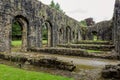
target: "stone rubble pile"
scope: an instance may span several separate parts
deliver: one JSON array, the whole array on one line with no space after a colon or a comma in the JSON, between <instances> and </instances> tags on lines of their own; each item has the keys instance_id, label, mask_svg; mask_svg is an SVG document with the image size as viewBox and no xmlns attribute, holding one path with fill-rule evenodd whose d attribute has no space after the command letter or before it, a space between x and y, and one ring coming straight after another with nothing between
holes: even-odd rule
<instances>
[{"instance_id":1,"label":"stone rubble pile","mask_svg":"<svg viewBox=\"0 0 120 80\"><path fill-rule=\"evenodd\" d=\"M116 79L120 80L120 64L116 65L106 65L102 72L102 77L104 78L111 79L115 79L116 80Z\"/></svg>"}]
</instances>

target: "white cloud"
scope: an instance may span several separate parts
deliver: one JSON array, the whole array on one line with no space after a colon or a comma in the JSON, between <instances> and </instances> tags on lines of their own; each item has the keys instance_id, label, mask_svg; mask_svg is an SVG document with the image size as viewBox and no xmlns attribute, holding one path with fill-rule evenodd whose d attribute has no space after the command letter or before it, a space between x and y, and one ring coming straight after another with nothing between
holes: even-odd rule
<instances>
[{"instance_id":1,"label":"white cloud","mask_svg":"<svg viewBox=\"0 0 120 80\"><path fill-rule=\"evenodd\" d=\"M114 6L115 0L55 0L53 1L57 3L58 2L65 13L69 16L79 21L89 17L93 17L95 21L99 22L100 21L104 20L108 20L112 18ZM39 0L45 4L48 4L46 5L50 4L51 0Z\"/></svg>"}]
</instances>

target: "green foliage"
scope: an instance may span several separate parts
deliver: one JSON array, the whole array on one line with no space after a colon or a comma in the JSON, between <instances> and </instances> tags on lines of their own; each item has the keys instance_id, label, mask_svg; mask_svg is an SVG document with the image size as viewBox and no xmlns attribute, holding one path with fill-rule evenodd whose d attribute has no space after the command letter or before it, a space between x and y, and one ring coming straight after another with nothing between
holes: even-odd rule
<instances>
[{"instance_id":1,"label":"green foliage","mask_svg":"<svg viewBox=\"0 0 120 80\"><path fill-rule=\"evenodd\" d=\"M19 39L20 38L22 34L21 27L18 22L14 22L12 26L12 35L13 39Z\"/></svg>"},{"instance_id":2,"label":"green foliage","mask_svg":"<svg viewBox=\"0 0 120 80\"><path fill-rule=\"evenodd\" d=\"M63 13L65 13L61 8L59 3L56 3L52 0L50 4L50 7L55 9Z\"/></svg>"},{"instance_id":3,"label":"green foliage","mask_svg":"<svg viewBox=\"0 0 120 80\"><path fill-rule=\"evenodd\" d=\"M56 3L56 9L59 10L60 10L60 6L59 3Z\"/></svg>"},{"instance_id":4,"label":"green foliage","mask_svg":"<svg viewBox=\"0 0 120 80\"><path fill-rule=\"evenodd\" d=\"M50 7L55 8L55 4L53 0L52 0L50 6Z\"/></svg>"},{"instance_id":5,"label":"green foliage","mask_svg":"<svg viewBox=\"0 0 120 80\"><path fill-rule=\"evenodd\" d=\"M15 68L9 67L10 66L1 65L0 63L0 80L74 80L69 78L58 76L52 75L47 73L37 72L23 70Z\"/></svg>"},{"instance_id":6,"label":"green foliage","mask_svg":"<svg viewBox=\"0 0 120 80\"><path fill-rule=\"evenodd\" d=\"M80 25L83 27L87 27L87 24L85 20L81 20L83 21L80 21Z\"/></svg>"},{"instance_id":7,"label":"green foliage","mask_svg":"<svg viewBox=\"0 0 120 80\"><path fill-rule=\"evenodd\" d=\"M87 52L92 53L99 53L104 51L96 50L87 50Z\"/></svg>"},{"instance_id":8,"label":"green foliage","mask_svg":"<svg viewBox=\"0 0 120 80\"><path fill-rule=\"evenodd\" d=\"M42 38L43 40L47 40L48 38L48 30L45 24L44 26L43 24L42 29Z\"/></svg>"}]
</instances>

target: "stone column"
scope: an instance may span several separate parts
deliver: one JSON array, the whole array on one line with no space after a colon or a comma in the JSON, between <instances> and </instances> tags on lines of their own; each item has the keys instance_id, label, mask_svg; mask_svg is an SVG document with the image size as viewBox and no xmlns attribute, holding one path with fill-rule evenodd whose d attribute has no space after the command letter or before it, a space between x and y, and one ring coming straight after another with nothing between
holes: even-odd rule
<instances>
[{"instance_id":1,"label":"stone column","mask_svg":"<svg viewBox=\"0 0 120 80\"><path fill-rule=\"evenodd\" d=\"M115 50L118 54L119 53L118 55L120 56L120 0L116 0L114 11L114 15L113 19L114 29L113 31L114 39Z\"/></svg>"}]
</instances>

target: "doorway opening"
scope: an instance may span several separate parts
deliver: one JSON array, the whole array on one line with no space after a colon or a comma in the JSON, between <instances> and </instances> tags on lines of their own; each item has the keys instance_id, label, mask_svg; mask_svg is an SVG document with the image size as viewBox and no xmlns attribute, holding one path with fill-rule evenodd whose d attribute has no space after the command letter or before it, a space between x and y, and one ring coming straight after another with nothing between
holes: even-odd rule
<instances>
[{"instance_id":1,"label":"doorway opening","mask_svg":"<svg viewBox=\"0 0 120 80\"><path fill-rule=\"evenodd\" d=\"M48 22L44 22L46 23L43 23L42 28L42 47L52 47L52 30L51 26Z\"/></svg>"},{"instance_id":2,"label":"doorway opening","mask_svg":"<svg viewBox=\"0 0 120 80\"><path fill-rule=\"evenodd\" d=\"M71 42L71 29L68 25L68 27L66 27L66 38L68 39L66 39L68 44L69 43Z\"/></svg>"},{"instance_id":3,"label":"doorway opening","mask_svg":"<svg viewBox=\"0 0 120 80\"><path fill-rule=\"evenodd\" d=\"M11 48L12 52L14 52L22 51L26 52L28 47L28 37L27 39L28 33L28 22L26 18L20 15L19 15L15 17L12 24L12 30L11 35L12 33L11 40L11 44L12 50Z\"/></svg>"},{"instance_id":4,"label":"doorway opening","mask_svg":"<svg viewBox=\"0 0 120 80\"><path fill-rule=\"evenodd\" d=\"M97 41L98 39L97 32L95 31L92 32L93 36L93 41Z\"/></svg>"}]
</instances>

